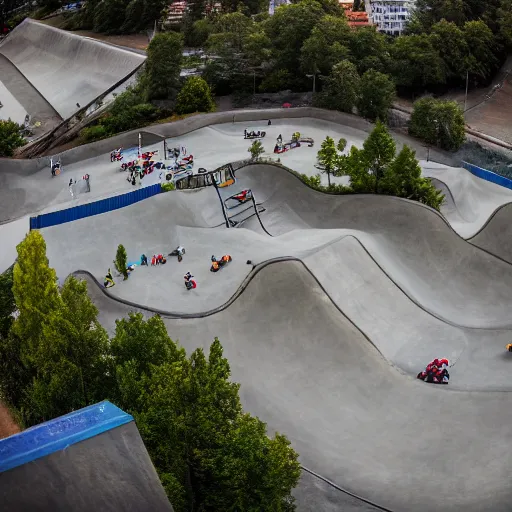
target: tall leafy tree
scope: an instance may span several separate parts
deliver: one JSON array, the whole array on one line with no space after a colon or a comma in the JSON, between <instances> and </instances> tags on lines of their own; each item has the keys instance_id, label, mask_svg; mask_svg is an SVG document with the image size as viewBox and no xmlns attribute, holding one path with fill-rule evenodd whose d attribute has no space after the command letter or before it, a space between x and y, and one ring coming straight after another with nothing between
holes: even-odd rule
<instances>
[{"instance_id":1,"label":"tall leafy tree","mask_svg":"<svg viewBox=\"0 0 512 512\"><path fill-rule=\"evenodd\" d=\"M27 358L27 363L34 363L40 351L40 344L43 331L52 313L62 309L62 303L57 284L57 277L54 269L50 268L46 253L46 243L38 230L31 230L17 247L18 257L14 267L13 278L13 291L18 313L17 317L12 326L12 331L23 343L25 347L24 354Z\"/></svg>"},{"instance_id":2,"label":"tall leafy tree","mask_svg":"<svg viewBox=\"0 0 512 512\"><path fill-rule=\"evenodd\" d=\"M319 163L322 167L324 172L327 174L329 187L331 186L331 182L330 177L334 171L336 167L338 155L336 146L334 140L328 135L325 140L322 142L321 147L317 154L317 159Z\"/></svg>"},{"instance_id":3,"label":"tall leafy tree","mask_svg":"<svg viewBox=\"0 0 512 512\"><path fill-rule=\"evenodd\" d=\"M452 79L459 81L465 79L469 63L469 48L463 31L455 23L446 21L444 19L432 26L431 38L433 47L436 49L444 63L445 74L448 79Z\"/></svg>"},{"instance_id":4,"label":"tall leafy tree","mask_svg":"<svg viewBox=\"0 0 512 512\"><path fill-rule=\"evenodd\" d=\"M310 36L304 42L301 49L301 68L306 73L320 73L324 75L329 74L334 64L339 62L348 57L349 53L348 46L351 35L351 31L344 17L339 17L328 15L320 19L313 29Z\"/></svg>"},{"instance_id":5,"label":"tall leafy tree","mask_svg":"<svg viewBox=\"0 0 512 512\"><path fill-rule=\"evenodd\" d=\"M470 55L468 69L470 73L485 81L490 78L492 74L497 68L498 60L496 56L497 44L496 40L492 32L486 24L482 21L472 21L465 23L463 29L463 34L465 38Z\"/></svg>"},{"instance_id":6,"label":"tall leafy tree","mask_svg":"<svg viewBox=\"0 0 512 512\"><path fill-rule=\"evenodd\" d=\"M360 94L357 105L359 113L362 116L373 121L379 119L385 122L387 119L388 112L391 107L396 96L396 90L395 85L390 77L373 69L368 69L361 78L360 87Z\"/></svg>"},{"instance_id":7,"label":"tall leafy tree","mask_svg":"<svg viewBox=\"0 0 512 512\"><path fill-rule=\"evenodd\" d=\"M60 310L51 313L43 329L40 352L37 358L34 379L26 390L24 413L26 424L32 424L47 420L100 401L112 392L112 381L108 372L108 335L97 319L98 310L88 296L86 283L70 276L65 282L61 292L62 306Z\"/></svg>"},{"instance_id":8,"label":"tall leafy tree","mask_svg":"<svg viewBox=\"0 0 512 512\"><path fill-rule=\"evenodd\" d=\"M279 6L274 15L264 22L264 28L265 32L271 41L275 51L276 65L279 68L283 68L295 75L300 67L300 63L301 49L304 43L310 36L313 28L324 15L325 13L321 5L317 2L313 0L303 0L296 4Z\"/></svg>"},{"instance_id":9,"label":"tall leafy tree","mask_svg":"<svg viewBox=\"0 0 512 512\"><path fill-rule=\"evenodd\" d=\"M500 36L503 41L508 49L512 48L512 0L502 0L497 11L497 24Z\"/></svg>"},{"instance_id":10,"label":"tall leafy tree","mask_svg":"<svg viewBox=\"0 0 512 512\"><path fill-rule=\"evenodd\" d=\"M378 32L374 26L368 27L361 27L354 31L351 31L351 36L349 41L350 59L356 66L360 75L369 69L374 69L381 72L385 72L388 69L390 61L390 46L384 34Z\"/></svg>"},{"instance_id":11,"label":"tall leafy tree","mask_svg":"<svg viewBox=\"0 0 512 512\"><path fill-rule=\"evenodd\" d=\"M440 84L445 82L445 75L443 62L435 48L434 48L430 39L427 35L412 35L408 36L399 36L391 47L392 69L396 85L412 88L421 88L430 85Z\"/></svg>"},{"instance_id":12,"label":"tall leafy tree","mask_svg":"<svg viewBox=\"0 0 512 512\"><path fill-rule=\"evenodd\" d=\"M159 33L153 38L148 47L147 52L147 59L145 65L145 71L142 78L142 83L147 100L161 99L166 100L171 100L175 99L178 92L181 68L183 48L183 35L173 32L167 33Z\"/></svg>"},{"instance_id":13,"label":"tall leafy tree","mask_svg":"<svg viewBox=\"0 0 512 512\"><path fill-rule=\"evenodd\" d=\"M323 78L324 84L324 89L318 100L320 106L345 112L351 113L357 101L360 87L360 78L357 72L356 66L346 59L333 66L331 74L327 77Z\"/></svg>"},{"instance_id":14,"label":"tall leafy tree","mask_svg":"<svg viewBox=\"0 0 512 512\"><path fill-rule=\"evenodd\" d=\"M421 168L414 152L409 146L405 145L402 149L385 170L380 185L381 193L393 195L421 202L438 210L444 199L444 195L434 187L429 179L421 176Z\"/></svg>"}]
</instances>

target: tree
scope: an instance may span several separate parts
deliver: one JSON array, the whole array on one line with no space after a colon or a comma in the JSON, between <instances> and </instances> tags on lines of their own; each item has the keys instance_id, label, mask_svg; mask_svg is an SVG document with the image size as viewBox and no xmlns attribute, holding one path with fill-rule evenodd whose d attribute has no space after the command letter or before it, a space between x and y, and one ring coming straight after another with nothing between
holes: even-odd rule
<instances>
[{"instance_id":1,"label":"tree","mask_svg":"<svg viewBox=\"0 0 512 512\"><path fill-rule=\"evenodd\" d=\"M389 44L384 34L378 32L373 25L368 27L360 27L356 30L351 32L351 36L349 42L350 59L356 66L360 75L369 69L374 69L381 72L385 72L389 69L390 53Z\"/></svg>"},{"instance_id":2,"label":"tree","mask_svg":"<svg viewBox=\"0 0 512 512\"><path fill-rule=\"evenodd\" d=\"M493 72L497 69L498 60L495 55L497 47L496 41L494 35L487 25L482 21L472 21L465 23L463 28L463 32L468 48L470 56L468 60L468 69L471 74L475 75L484 81L490 78Z\"/></svg>"},{"instance_id":3,"label":"tree","mask_svg":"<svg viewBox=\"0 0 512 512\"><path fill-rule=\"evenodd\" d=\"M344 17L336 17L331 15L327 15L320 19L313 29L310 36L304 42L301 48L301 67L304 73L320 73L327 76L331 71L333 65L348 57L349 53L348 46L351 34L347 21Z\"/></svg>"},{"instance_id":4,"label":"tree","mask_svg":"<svg viewBox=\"0 0 512 512\"><path fill-rule=\"evenodd\" d=\"M500 6L497 12L497 21L499 29L499 33L507 48L512 48L512 0L501 0Z\"/></svg>"},{"instance_id":5,"label":"tree","mask_svg":"<svg viewBox=\"0 0 512 512\"><path fill-rule=\"evenodd\" d=\"M405 144L397 156L385 170L380 186L382 193L393 195L421 202L439 211L439 209L444 199L444 195L434 187L429 178L425 178L421 176L421 168L417 159L414 151Z\"/></svg>"},{"instance_id":6,"label":"tree","mask_svg":"<svg viewBox=\"0 0 512 512\"><path fill-rule=\"evenodd\" d=\"M274 54L276 59L275 68L288 70L291 74L296 74L300 67L301 48L306 40L311 34L313 28L325 14L321 6L318 2L311 0L304 0L296 4L286 5L279 6L274 15L264 22L264 29L266 34L272 42L272 46L275 50Z\"/></svg>"},{"instance_id":7,"label":"tree","mask_svg":"<svg viewBox=\"0 0 512 512\"><path fill-rule=\"evenodd\" d=\"M26 142L24 138L20 134L21 126L10 120L0 120L0 157L12 157L16 148L23 146Z\"/></svg>"},{"instance_id":8,"label":"tree","mask_svg":"<svg viewBox=\"0 0 512 512\"><path fill-rule=\"evenodd\" d=\"M354 107L357 101L360 84L360 78L357 72L356 66L347 60L344 60L334 66L330 75L324 79L325 84L324 89L319 99L320 104L326 108L352 113Z\"/></svg>"},{"instance_id":9,"label":"tree","mask_svg":"<svg viewBox=\"0 0 512 512\"><path fill-rule=\"evenodd\" d=\"M103 32L109 34L119 33L119 29L123 20L125 19L126 3L124 0L101 0L95 7L93 16L94 28L94 32Z\"/></svg>"},{"instance_id":10,"label":"tree","mask_svg":"<svg viewBox=\"0 0 512 512\"><path fill-rule=\"evenodd\" d=\"M385 125L381 122L377 121L376 126L365 141L363 145L364 158L368 164L368 168L375 178L375 193L379 192L379 183L380 179L383 175L385 170L395 156L396 152L396 145L394 140Z\"/></svg>"},{"instance_id":11,"label":"tree","mask_svg":"<svg viewBox=\"0 0 512 512\"><path fill-rule=\"evenodd\" d=\"M46 243L38 230L31 230L17 247L18 257L14 267L13 276L13 289L18 315L12 326L13 333L22 341L25 349L23 355L27 355L27 364L32 364L36 360L40 347L40 343L43 330L49 319L52 312L62 309L62 301L58 290L56 273L54 269L50 268L46 253Z\"/></svg>"},{"instance_id":12,"label":"tree","mask_svg":"<svg viewBox=\"0 0 512 512\"><path fill-rule=\"evenodd\" d=\"M433 47L429 37L425 34L421 35L400 36L396 38L394 43L391 47L392 74L397 85L412 88L417 88L444 83L445 79L444 67L443 62L438 53Z\"/></svg>"},{"instance_id":13,"label":"tree","mask_svg":"<svg viewBox=\"0 0 512 512\"><path fill-rule=\"evenodd\" d=\"M429 32L432 26L437 22L443 19L449 22L453 22L460 26L467 20L468 10L464 0L416 0L414 13L414 17L422 27L424 32Z\"/></svg>"},{"instance_id":14,"label":"tree","mask_svg":"<svg viewBox=\"0 0 512 512\"><path fill-rule=\"evenodd\" d=\"M124 280L128 279L127 263L128 265L127 259L127 255L126 250L122 244L119 244L117 249L116 256L115 260L113 261L114 265L118 272L124 276Z\"/></svg>"},{"instance_id":15,"label":"tree","mask_svg":"<svg viewBox=\"0 0 512 512\"><path fill-rule=\"evenodd\" d=\"M230 510L234 507L241 510L293 510L293 499L289 491L297 484L301 472L296 454L285 437L278 434L272 439L268 438L265 425L257 419L243 413L239 397L239 385L230 381L230 367L219 341L215 338L207 358L200 348L189 357L173 364L166 363L152 368L151 378L145 381L148 387L144 395L145 413L137 416L137 424L176 511L195 510Z\"/></svg>"},{"instance_id":16,"label":"tree","mask_svg":"<svg viewBox=\"0 0 512 512\"><path fill-rule=\"evenodd\" d=\"M372 68L364 73L361 79L359 92L360 94L357 105L359 113L362 116L373 121L380 118L383 122L387 120L388 112L391 107L396 96L396 91L394 83L389 76L381 73Z\"/></svg>"},{"instance_id":17,"label":"tree","mask_svg":"<svg viewBox=\"0 0 512 512\"><path fill-rule=\"evenodd\" d=\"M322 142L321 147L317 154L317 159L319 163L323 168L322 172L326 173L328 178L328 186L331 187L331 182L330 177L331 173L335 170L337 157L338 157L337 150L336 146L333 139L328 135L325 140Z\"/></svg>"},{"instance_id":18,"label":"tree","mask_svg":"<svg viewBox=\"0 0 512 512\"><path fill-rule=\"evenodd\" d=\"M409 134L425 141L429 144L435 145L447 150L457 150L463 143L465 139L465 125L464 116L462 111L456 102L452 101L442 101L426 97L415 102L409 125Z\"/></svg>"},{"instance_id":19,"label":"tree","mask_svg":"<svg viewBox=\"0 0 512 512\"><path fill-rule=\"evenodd\" d=\"M468 67L469 55L469 49L463 32L455 23L447 21L444 19L432 26L431 38L433 47L436 49L444 63L445 73L446 77L458 81L465 79Z\"/></svg>"},{"instance_id":20,"label":"tree","mask_svg":"<svg viewBox=\"0 0 512 512\"><path fill-rule=\"evenodd\" d=\"M184 114L196 112L210 112L215 110L215 103L212 97L212 94L207 82L202 77L196 76L188 77L178 95L176 105L176 112L179 114Z\"/></svg>"},{"instance_id":21,"label":"tree","mask_svg":"<svg viewBox=\"0 0 512 512\"><path fill-rule=\"evenodd\" d=\"M147 100L161 99L166 100L174 100L178 92L183 48L183 40L182 35L174 32L156 34L150 43L147 50L147 59L145 63L145 71L142 78L142 82Z\"/></svg>"},{"instance_id":22,"label":"tree","mask_svg":"<svg viewBox=\"0 0 512 512\"><path fill-rule=\"evenodd\" d=\"M0 342L6 339L9 333L12 324L14 320L13 313L16 311L16 307L13 290L13 267L11 267L0 275Z\"/></svg>"},{"instance_id":23,"label":"tree","mask_svg":"<svg viewBox=\"0 0 512 512\"><path fill-rule=\"evenodd\" d=\"M26 424L33 424L54 418L102 400L112 392L112 380L108 371L108 335L97 319L98 310L88 296L86 283L71 276L66 279L61 292L62 306L60 310L52 311L43 329L41 348L36 367L36 376L26 390L25 406L23 410Z\"/></svg>"},{"instance_id":24,"label":"tree","mask_svg":"<svg viewBox=\"0 0 512 512\"><path fill-rule=\"evenodd\" d=\"M260 155L264 153L264 149L262 144L260 140L255 140L251 145L247 151L251 153L251 157L253 160L257 160L260 156Z\"/></svg>"}]
</instances>

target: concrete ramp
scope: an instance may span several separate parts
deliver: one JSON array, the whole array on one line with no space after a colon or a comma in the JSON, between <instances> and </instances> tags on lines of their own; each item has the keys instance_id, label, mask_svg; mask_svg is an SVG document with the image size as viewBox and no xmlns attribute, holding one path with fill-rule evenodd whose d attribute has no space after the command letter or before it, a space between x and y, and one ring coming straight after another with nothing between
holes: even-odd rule
<instances>
[{"instance_id":1,"label":"concrete ramp","mask_svg":"<svg viewBox=\"0 0 512 512\"><path fill-rule=\"evenodd\" d=\"M48 26L26 18L0 45L0 53L10 60L27 79L59 114L63 119L70 118L78 109L77 102L82 108L114 85L121 82L144 62L145 56Z\"/></svg>"},{"instance_id":2,"label":"concrete ramp","mask_svg":"<svg viewBox=\"0 0 512 512\"><path fill-rule=\"evenodd\" d=\"M0 441L0 495L3 509L11 512L38 511L116 511L125 510L150 511L173 511L132 417L110 403L105 401L41 424Z\"/></svg>"}]
</instances>

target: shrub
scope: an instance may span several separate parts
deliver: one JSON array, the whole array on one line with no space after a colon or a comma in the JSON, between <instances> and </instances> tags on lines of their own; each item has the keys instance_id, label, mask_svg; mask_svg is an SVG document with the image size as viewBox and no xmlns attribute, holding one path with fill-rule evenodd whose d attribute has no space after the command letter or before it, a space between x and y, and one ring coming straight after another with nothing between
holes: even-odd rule
<instances>
[{"instance_id":1,"label":"shrub","mask_svg":"<svg viewBox=\"0 0 512 512\"><path fill-rule=\"evenodd\" d=\"M127 255L126 250L122 244L119 244L116 254L116 258L113 262L118 272L123 275L125 280L128 278L127 263Z\"/></svg>"},{"instance_id":2,"label":"shrub","mask_svg":"<svg viewBox=\"0 0 512 512\"><path fill-rule=\"evenodd\" d=\"M87 143L105 138L109 136L110 134L106 127L100 124L84 128L80 132L80 138L83 142Z\"/></svg>"},{"instance_id":3,"label":"shrub","mask_svg":"<svg viewBox=\"0 0 512 512\"><path fill-rule=\"evenodd\" d=\"M0 157L12 157L15 149L24 145L26 141L20 134L21 126L9 119L7 120L0 120Z\"/></svg>"},{"instance_id":4,"label":"shrub","mask_svg":"<svg viewBox=\"0 0 512 512\"><path fill-rule=\"evenodd\" d=\"M172 182L165 182L161 184L161 191L163 192L174 191L175 189L175 184Z\"/></svg>"}]
</instances>

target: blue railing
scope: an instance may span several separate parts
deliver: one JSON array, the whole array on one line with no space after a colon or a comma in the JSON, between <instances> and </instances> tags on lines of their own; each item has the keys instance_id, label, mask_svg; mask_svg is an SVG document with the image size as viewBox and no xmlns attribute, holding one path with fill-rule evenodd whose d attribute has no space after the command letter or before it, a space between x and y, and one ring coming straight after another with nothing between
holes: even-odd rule
<instances>
[{"instance_id":1,"label":"blue railing","mask_svg":"<svg viewBox=\"0 0 512 512\"><path fill-rule=\"evenodd\" d=\"M123 208L160 193L162 184L158 183L128 193L89 203L58 211L40 215L30 218L30 229L40 229L65 223Z\"/></svg>"},{"instance_id":2,"label":"blue railing","mask_svg":"<svg viewBox=\"0 0 512 512\"><path fill-rule=\"evenodd\" d=\"M467 163L469 162L462 161L462 167L466 169L476 176L487 181L491 182L509 189L512 189L512 180L488 170L479 167L473 164Z\"/></svg>"}]
</instances>

